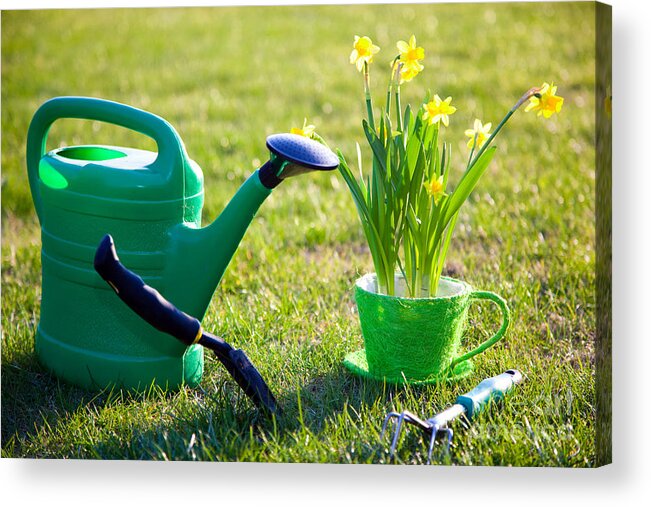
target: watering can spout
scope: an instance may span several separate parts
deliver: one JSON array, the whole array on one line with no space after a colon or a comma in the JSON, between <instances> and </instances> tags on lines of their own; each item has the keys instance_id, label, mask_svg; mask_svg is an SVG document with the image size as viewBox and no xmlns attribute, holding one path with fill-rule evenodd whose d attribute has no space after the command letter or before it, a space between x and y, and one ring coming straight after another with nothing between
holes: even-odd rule
<instances>
[{"instance_id":1,"label":"watering can spout","mask_svg":"<svg viewBox=\"0 0 651 507\"><path fill-rule=\"evenodd\" d=\"M212 223L202 228L197 228L188 223L178 225L171 230L171 243L166 271L164 276L168 299L185 312L202 320L211 298L238 246L261 204L270 195L271 190L263 186L257 171L247 179L221 213Z\"/></svg>"},{"instance_id":2,"label":"watering can spout","mask_svg":"<svg viewBox=\"0 0 651 507\"><path fill-rule=\"evenodd\" d=\"M335 170L339 163L338 157L327 147L303 136L288 134L276 134L268 137L266 145L270 152L270 159L246 180L213 223L203 228L197 228L187 224L178 225L171 232L171 246L165 275L168 299L185 312L199 319L203 318L213 294L245 233L260 206L275 187L287 178L315 170Z\"/></svg>"}]
</instances>

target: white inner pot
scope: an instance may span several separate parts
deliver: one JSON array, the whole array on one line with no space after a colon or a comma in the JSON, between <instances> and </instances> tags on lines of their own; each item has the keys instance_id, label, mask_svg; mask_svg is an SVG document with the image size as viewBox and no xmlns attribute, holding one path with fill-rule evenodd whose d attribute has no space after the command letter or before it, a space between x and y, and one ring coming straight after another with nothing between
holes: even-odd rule
<instances>
[{"instance_id":1,"label":"white inner pot","mask_svg":"<svg viewBox=\"0 0 651 507\"><path fill-rule=\"evenodd\" d=\"M455 296L463 292L467 286L463 283L452 279L442 277L439 282L438 290L435 297L450 297ZM365 275L356 282L359 287L365 291L377 294L378 290L377 277L375 273L370 273ZM407 285L401 273L395 273L395 297L408 297ZM430 297L428 288L423 288L419 297L423 298Z\"/></svg>"}]
</instances>

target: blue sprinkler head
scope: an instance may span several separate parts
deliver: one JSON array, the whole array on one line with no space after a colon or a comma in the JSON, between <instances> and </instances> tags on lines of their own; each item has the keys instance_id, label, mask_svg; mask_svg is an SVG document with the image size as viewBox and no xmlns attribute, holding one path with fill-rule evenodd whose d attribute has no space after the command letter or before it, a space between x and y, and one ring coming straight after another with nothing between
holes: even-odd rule
<instances>
[{"instance_id":1,"label":"blue sprinkler head","mask_svg":"<svg viewBox=\"0 0 651 507\"><path fill-rule=\"evenodd\" d=\"M266 145L271 154L270 160L260 170L260 178L264 185L270 188L274 188L284 179L308 172L315 171L328 171L336 169L339 164L339 159L330 149L318 142L301 135L293 134L275 134L267 137Z\"/></svg>"}]
</instances>

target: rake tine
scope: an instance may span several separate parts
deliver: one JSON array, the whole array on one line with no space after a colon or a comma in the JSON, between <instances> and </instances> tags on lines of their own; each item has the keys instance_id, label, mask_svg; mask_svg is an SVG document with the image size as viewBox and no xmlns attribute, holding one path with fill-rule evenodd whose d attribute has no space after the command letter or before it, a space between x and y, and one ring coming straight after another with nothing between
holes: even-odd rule
<instances>
[{"instance_id":1,"label":"rake tine","mask_svg":"<svg viewBox=\"0 0 651 507\"><path fill-rule=\"evenodd\" d=\"M448 427L441 429L434 429L431 435L428 450L428 456L427 465L431 464L431 457L435 443L440 433L441 434L445 434L445 451L448 455L450 451L451 442L453 437L453 430Z\"/></svg>"},{"instance_id":2,"label":"rake tine","mask_svg":"<svg viewBox=\"0 0 651 507\"><path fill-rule=\"evenodd\" d=\"M393 456L397 447L398 441L402 428L403 422L409 423L419 427L423 431L426 433L430 433L433 429L429 421L425 421L408 411L404 411L400 413L390 412L385 418L381 433L381 439L383 437L390 419L395 417L397 419L393 437L390 449L390 457L394 457Z\"/></svg>"},{"instance_id":3,"label":"rake tine","mask_svg":"<svg viewBox=\"0 0 651 507\"><path fill-rule=\"evenodd\" d=\"M400 415L399 413L395 412L392 412L388 413L384 420L381 432L380 439L383 439L389 420L393 417L399 417Z\"/></svg>"},{"instance_id":4,"label":"rake tine","mask_svg":"<svg viewBox=\"0 0 651 507\"><path fill-rule=\"evenodd\" d=\"M433 430L430 439L428 450L428 454L427 465L431 464L431 457L436 440L437 436L437 431Z\"/></svg>"},{"instance_id":5,"label":"rake tine","mask_svg":"<svg viewBox=\"0 0 651 507\"><path fill-rule=\"evenodd\" d=\"M390 449L390 457L393 458L395 452L402 427L402 424L405 418L405 412L398 414L396 425Z\"/></svg>"},{"instance_id":6,"label":"rake tine","mask_svg":"<svg viewBox=\"0 0 651 507\"><path fill-rule=\"evenodd\" d=\"M445 449L447 454L449 454L450 450L450 448L453 436L453 431L451 428L447 428L446 431L446 436L447 438L445 444Z\"/></svg>"},{"instance_id":7,"label":"rake tine","mask_svg":"<svg viewBox=\"0 0 651 507\"><path fill-rule=\"evenodd\" d=\"M385 433L389 422L391 418L396 418L397 420L391 445L390 450L390 458L392 459L394 454L402 424L405 415L404 413L390 412L385 418L382 428L380 438L383 439Z\"/></svg>"}]
</instances>

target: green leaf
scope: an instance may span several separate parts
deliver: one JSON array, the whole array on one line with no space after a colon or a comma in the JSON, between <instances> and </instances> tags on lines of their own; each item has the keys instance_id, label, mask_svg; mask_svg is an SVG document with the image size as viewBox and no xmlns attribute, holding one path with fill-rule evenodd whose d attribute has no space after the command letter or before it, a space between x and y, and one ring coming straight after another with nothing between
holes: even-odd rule
<instances>
[{"instance_id":1,"label":"green leaf","mask_svg":"<svg viewBox=\"0 0 651 507\"><path fill-rule=\"evenodd\" d=\"M405 109L404 116L403 129L406 131L411 131L412 124L413 120L413 114L412 116L411 106L408 104Z\"/></svg>"},{"instance_id":2,"label":"green leaf","mask_svg":"<svg viewBox=\"0 0 651 507\"><path fill-rule=\"evenodd\" d=\"M496 148L493 146L486 150L473 166L464 174L458 185L452 193L446 204L441 220L444 227L451 219L458 211L463 204L467 199L476 186L479 180L487 168L494 155Z\"/></svg>"},{"instance_id":3,"label":"green leaf","mask_svg":"<svg viewBox=\"0 0 651 507\"><path fill-rule=\"evenodd\" d=\"M449 172L450 158L449 153L451 149L447 143L444 143L442 152L441 157L440 171L443 176L443 188L446 189L448 180Z\"/></svg>"},{"instance_id":4,"label":"green leaf","mask_svg":"<svg viewBox=\"0 0 651 507\"><path fill-rule=\"evenodd\" d=\"M379 163L384 175L386 175L387 171L386 164L386 151L384 145L377 136L378 135L374 131L364 119L363 124L364 131L375 158Z\"/></svg>"},{"instance_id":5,"label":"green leaf","mask_svg":"<svg viewBox=\"0 0 651 507\"><path fill-rule=\"evenodd\" d=\"M388 264L385 248L387 244L382 239L377 228L375 223L372 218L372 214L357 182L353 176L351 171L341 151L337 150L340 161L339 169L345 180L350 190L360 218L374 263L374 266L379 277L381 276L386 279L386 273L393 270L392 265Z\"/></svg>"},{"instance_id":6,"label":"green leaf","mask_svg":"<svg viewBox=\"0 0 651 507\"><path fill-rule=\"evenodd\" d=\"M356 145L357 158L358 162L359 180L362 191L363 191L362 195L367 194L367 188L365 188L364 181L362 166L362 156L361 149L359 143L355 143Z\"/></svg>"}]
</instances>

